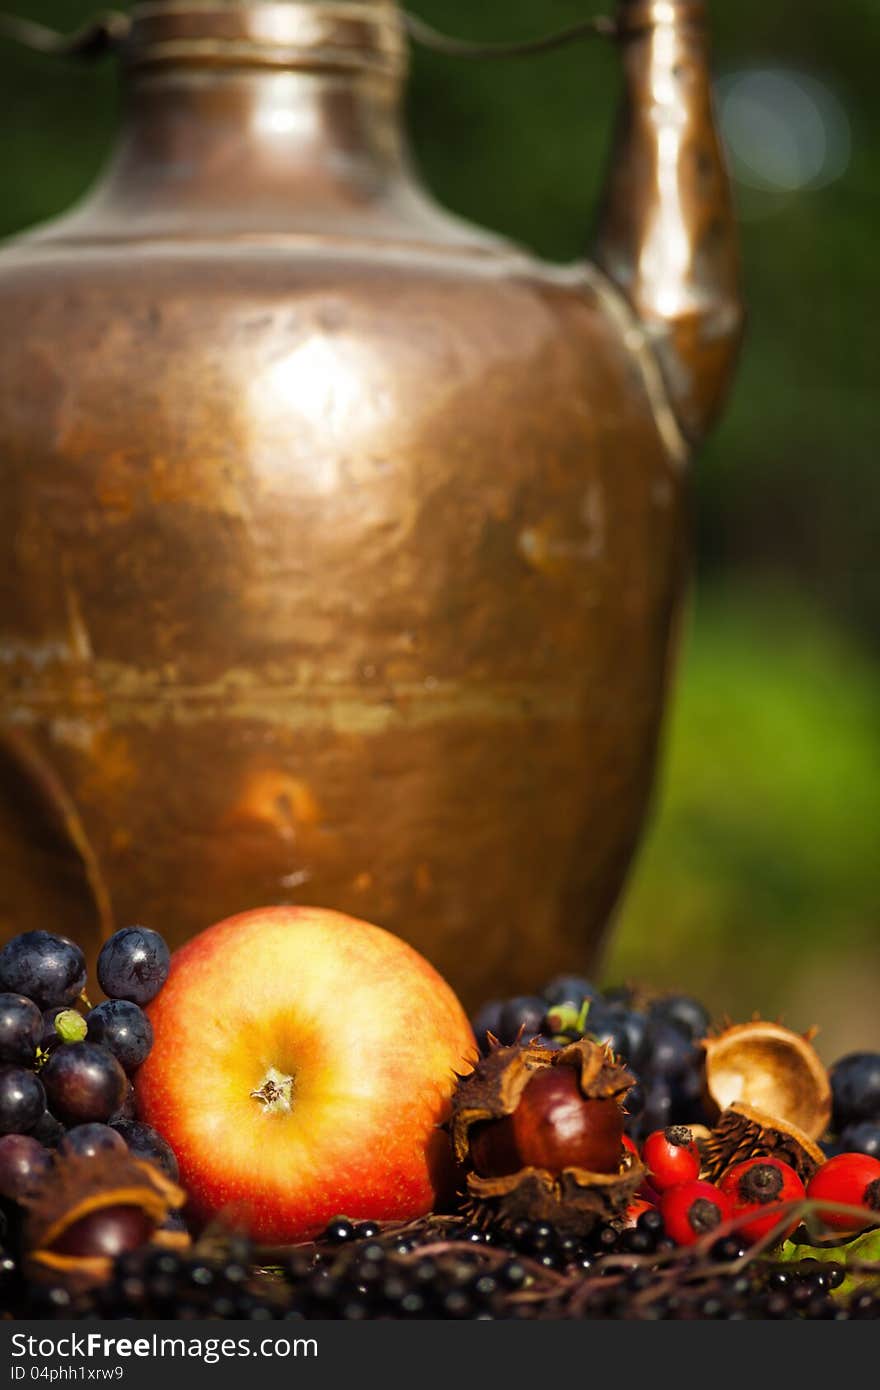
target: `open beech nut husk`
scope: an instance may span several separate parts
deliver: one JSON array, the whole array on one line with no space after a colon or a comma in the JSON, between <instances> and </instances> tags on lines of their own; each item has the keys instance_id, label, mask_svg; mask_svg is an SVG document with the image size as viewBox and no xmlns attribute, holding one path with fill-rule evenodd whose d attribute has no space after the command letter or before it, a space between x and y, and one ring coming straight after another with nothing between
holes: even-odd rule
<instances>
[{"instance_id":1,"label":"open beech nut husk","mask_svg":"<svg viewBox=\"0 0 880 1390\"><path fill-rule=\"evenodd\" d=\"M36 1195L26 1201L23 1240L25 1268L30 1279L62 1283L76 1291L107 1280L116 1256L149 1243L170 1248L182 1248L190 1243L186 1232L162 1229L169 1217L183 1206L186 1194L153 1164L115 1153L90 1157L73 1155L56 1160L55 1170Z\"/></svg>"},{"instance_id":2,"label":"open beech nut husk","mask_svg":"<svg viewBox=\"0 0 880 1390\"><path fill-rule=\"evenodd\" d=\"M717 1180L729 1167L754 1157L773 1157L789 1163L805 1185L825 1160L823 1152L810 1137L787 1122L766 1115L754 1108L741 1104L735 1104L723 1112L709 1136L699 1141L702 1161L701 1175L711 1181Z\"/></svg>"},{"instance_id":3,"label":"open beech nut husk","mask_svg":"<svg viewBox=\"0 0 880 1390\"><path fill-rule=\"evenodd\" d=\"M702 1045L705 1051L705 1090L711 1112L716 1115L736 1104L742 1104L793 1126L811 1139L819 1139L828 1127L831 1111L831 1089L827 1071L809 1039L777 1023L758 1020L730 1027L717 1036L704 1039Z\"/></svg>"},{"instance_id":4,"label":"open beech nut husk","mask_svg":"<svg viewBox=\"0 0 880 1390\"><path fill-rule=\"evenodd\" d=\"M622 1213L644 1178L646 1169L622 1144L625 1116L622 1102L635 1081L606 1048L585 1039L558 1051L537 1043L494 1048L459 1085L452 1100L451 1137L473 1218L494 1219L504 1226L521 1219L549 1221L563 1231L584 1235L598 1222Z\"/></svg>"}]
</instances>

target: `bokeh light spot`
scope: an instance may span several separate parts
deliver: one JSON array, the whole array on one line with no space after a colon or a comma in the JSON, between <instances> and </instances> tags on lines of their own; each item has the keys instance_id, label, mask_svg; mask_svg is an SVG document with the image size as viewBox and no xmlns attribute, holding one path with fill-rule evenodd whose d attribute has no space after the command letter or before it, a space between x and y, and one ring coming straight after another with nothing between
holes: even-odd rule
<instances>
[{"instance_id":1,"label":"bokeh light spot","mask_svg":"<svg viewBox=\"0 0 880 1390\"><path fill-rule=\"evenodd\" d=\"M851 148L850 122L842 103L828 85L808 74L790 69L750 68L728 74L719 81L717 90L720 122L734 177L747 186L784 195L824 186L842 175L849 163Z\"/></svg>"}]
</instances>

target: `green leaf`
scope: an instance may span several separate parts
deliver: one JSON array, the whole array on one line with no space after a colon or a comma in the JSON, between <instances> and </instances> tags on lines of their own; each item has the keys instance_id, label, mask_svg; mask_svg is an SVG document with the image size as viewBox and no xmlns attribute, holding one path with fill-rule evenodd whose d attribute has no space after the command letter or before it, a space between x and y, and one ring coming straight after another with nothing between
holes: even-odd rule
<instances>
[{"instance_id":1,"label":"green leaf","mask_svg":"<svg viewBox=\"0 0 880 1390\"><path fill-rule=\"evenodd\" d=\"M834 1297L847 1297L861 1286L880 1281L880 1227L866 1232L854 1239L833 1247L829 1246L797 1245L787 1240L773 1258L775 1262L796 1263L802 1260L815 1260L820 1262L837 1263L848 1269L855 1263L871 1263L877 1266L874 1271L853 1270L845 1279L839 1288L833 1291Z\"/></svg>"}]
</instances>

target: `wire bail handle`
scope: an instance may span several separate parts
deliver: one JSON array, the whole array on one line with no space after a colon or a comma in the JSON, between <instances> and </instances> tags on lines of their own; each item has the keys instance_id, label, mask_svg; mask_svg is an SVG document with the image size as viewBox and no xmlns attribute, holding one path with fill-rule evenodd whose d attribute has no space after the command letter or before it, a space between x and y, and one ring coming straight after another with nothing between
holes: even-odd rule
<instances>
[{"instance_id":1,"label":"wire bail handle","mask_svg":"<svg viewBox=\"0 0 880 1390\"><path fill-rule=\"evenodd\" d=\"M555 50L587 38L615 39L620 34L616 19L598 15L531 40L487 42L472 42L443 34L415 15L402 11L403 27L413 43L444 56L477 60L525 57ZM97 14L78 29L67 34L22 17L0 11L0 36L38 53L65 58L97 59L119 50L128 38L131 28L131 16L119 11L105 11Z\"/></svg>"}]
</instances>

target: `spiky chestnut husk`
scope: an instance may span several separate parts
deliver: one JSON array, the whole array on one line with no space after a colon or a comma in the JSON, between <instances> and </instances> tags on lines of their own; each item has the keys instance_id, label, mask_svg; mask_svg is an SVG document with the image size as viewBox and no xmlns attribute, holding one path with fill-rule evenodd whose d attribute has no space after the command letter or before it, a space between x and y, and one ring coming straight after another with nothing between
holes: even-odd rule
<instances>
[{"instance_id":1,"label":"spiky chestnut husk","mask_svg":"<svg viewBox=\"0 0 880 1390\"><path fill-rule=\"evenodd\" d=\"M767 1115L793 1126L813 1140L819 1139L826 1131L831 1115L831 1090L828 1072L811 1043L812 1034L801 1035L778 1023L756 1019L751 1022L732 1026L701 1042L705 1052L705 1092L710 1115L716 1116L735 1104L753 1107Z\"/></svg>"},{"instance_id":2,"label":"spiky chestnut husk","mask_svg":"<svg viewBox=\"0 0 880 1390\"><path fill-rule=\"evenodd\" d=\"M149 1243L168 1248L185 1248L190 1242L186 1232L162 1229L164 1222L185 1204L185 1193L151 1163L109 1151L95 1156L56 1156L55 1169L36 1194L22 1203L25 1213L22 1236L23 1262L27 1276L36 1282L50 1281L77 1292L109 1279L117 1249L110 1253L101 1249L100 1219L114 1219L127 1248L136 1248Z\"/></svg>"},{"instance_id":3,"label":"spiky chestnut husk","mask_svg":"<svg viewBox=\"0 0 880 1390\"><path fill-rule=\"evenodd\" d=\"M755 1157L772 1157L782 1160L791 1166L805 1184L823 1163L826 1156L811 1138L791 1124L767 1115L752 1107L738 1103L724 1111L709 1136L698 1141L702 1159L701 1176L711 1181L717 1180L732 1166Z\"/></svg>"},{"instance_id":4,"label":"spiky chestnut husk","mask_svg":"<svg viewBox=\"0 0 880 1390\"><path fill-rule=\"evenodd\" d=\"M624 1118L623 1101L635 1080L606 1047L584 1039L556 1051L536 1041L507 1047L495 1046L470 1075L461 1079L452 1100L450 1128L453 1150L462 1177L466 1204L474 1220L509 1226L522 1219L547 1221L565 1233L585 1235L596 1223L624 1215L627 1206L644 1179L646 1171L637 1156L624 1149L621 1140ZM575 1165L552 1168L527 1163L511 1172L505 1160L514 1152L511 1127L499 1126L500 1142L484 1142L492 1123L514 1119L521 1106L533 1106L523 1097L531 1082L543 1074L565 1074L564 1091L574 1089L585 1105L595 1104L596 1152L607 1171ZM604 1162L612 1133L616 1135L612 1162ZM487 1171L487 1158L500 1160L494 1172ZM540 1123L540 1116L530 1117L530 1122Z\"/></svg>"}]
</instances>

